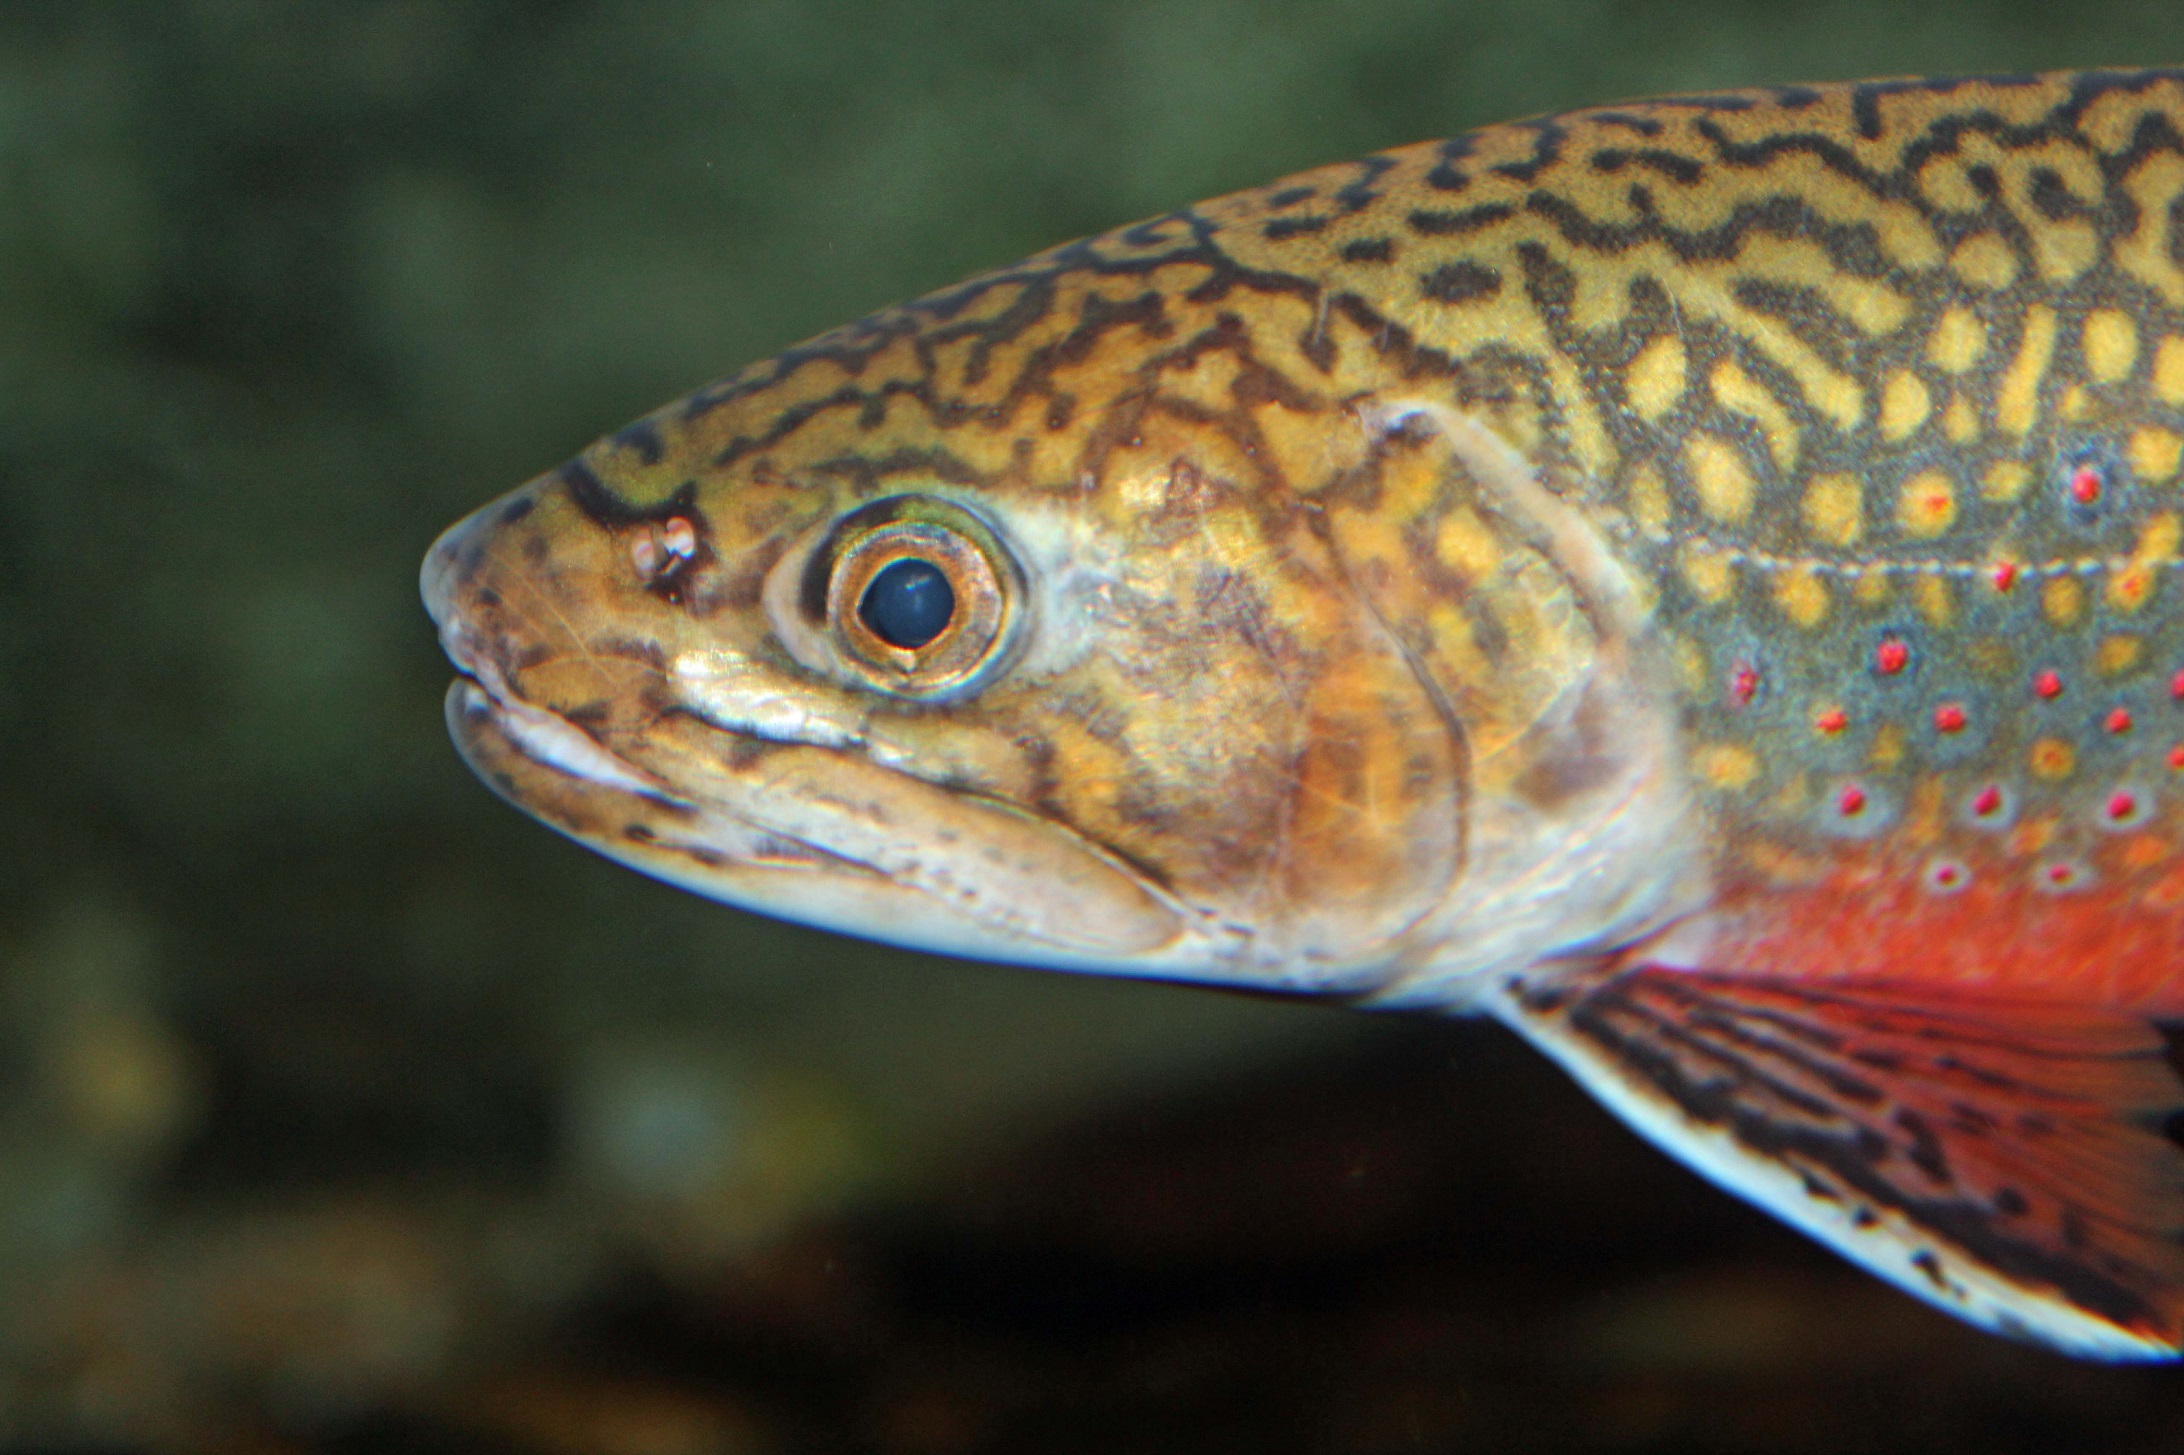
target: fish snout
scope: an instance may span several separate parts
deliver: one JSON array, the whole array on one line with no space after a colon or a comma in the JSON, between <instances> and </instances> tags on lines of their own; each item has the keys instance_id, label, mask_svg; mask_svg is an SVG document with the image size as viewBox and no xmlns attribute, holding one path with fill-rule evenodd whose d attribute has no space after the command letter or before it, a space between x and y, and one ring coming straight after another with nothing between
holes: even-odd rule
<instances>
[{"instance_id":1,"label":"fish snout","mask_svg":"<svg viewBox=\"0 0 2184 1455\"><path fill-rule=\"evenodd\" d=\"M422 601L445 645L461 619L460 597L474 572L483 550L479 538L485 530L484 517L498 509L498 504L469 514L445 529L435 540L424 557L419 580Z\"/></svg>"},{"instance_id":2,"label":"fish snout","mask_svg":"<svg viewBox=\"0 0 2184 1455\"><path fill-rule=\"evenodd\" d=\"M497 689L492 661L508 658L511 646L504 638L512 621L502 602L514 582L508 564L523 557L522 541L511 538L537 522L538 486L535 482L498 499L454 522L433 541L421 564L419 582L421 599L437 630L442 649L458 672L483 680L488 689Z\"/></svg>"}]
</instances>

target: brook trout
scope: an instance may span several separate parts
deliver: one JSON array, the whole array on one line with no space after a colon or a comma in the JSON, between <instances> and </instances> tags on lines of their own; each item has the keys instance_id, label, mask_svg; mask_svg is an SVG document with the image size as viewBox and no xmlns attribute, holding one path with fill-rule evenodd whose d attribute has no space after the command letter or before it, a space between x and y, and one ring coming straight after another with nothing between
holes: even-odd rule
<instances>
[{"instance_id":1,"label":"brook trout","mask_svg":"<svg viewBox=\"0 0 2184 1455\"><path fill-rule=\"evenodd\" d=\"M2184 446L2184 71L1816 86L1652 101L1505 125L1324 168L1072 244L822 336L643 418L447 531L425 562L424 593L458 677L447 712L463 756L508 801L612 858L733 905L947 954L1498 1017L1669 1153L1914 1294L1983 1327L2095 1359L2170 1359L2184 1337Z\"/></svg>"}]
</instances>

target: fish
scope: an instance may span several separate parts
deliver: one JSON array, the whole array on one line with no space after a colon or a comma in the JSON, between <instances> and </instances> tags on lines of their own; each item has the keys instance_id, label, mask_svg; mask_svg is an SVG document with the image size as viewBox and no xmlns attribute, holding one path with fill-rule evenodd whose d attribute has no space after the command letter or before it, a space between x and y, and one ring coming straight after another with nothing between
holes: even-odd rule
<instances>
[{"instance_id":1,"label":"fish","mask_svg":"<svg viewBox=\"0 0 2184 1455\"><path fill-rule=\"evenodd\" d=\"M1732 90L1549 115L1339 163L1071 243L823 335L667 405L452 526L427 555L422 590L455 676L446 715L462 757L508 802L615 861L731 905L930 952L1500 1020L1665 1152L1895 1285L1985 1330L2096 1361L2171 1360L2184 1343L2184 70L2150 69Z\"/></svg>"}]
</instances>

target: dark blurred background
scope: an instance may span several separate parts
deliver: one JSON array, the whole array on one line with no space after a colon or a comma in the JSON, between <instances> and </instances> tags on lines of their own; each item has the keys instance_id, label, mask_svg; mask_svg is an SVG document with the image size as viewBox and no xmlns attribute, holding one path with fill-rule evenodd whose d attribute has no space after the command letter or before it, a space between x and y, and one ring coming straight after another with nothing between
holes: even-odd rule
<instances>
[{"instance_id":1,"label":"dark blurred background","mask_svg":"<svg viewBox=\"0 0 2184 1455\"><path fill-rule=\"evenodd\" d=\"M2184 1449L2184 1375L2078 1366L1971 1334L1864 1279L1647 1151L1522 1050L1493 1031L950 963L782 927L694 901L589 857L495 803L460 768L439 726L445 671L414 597L415 564L439 526L662 400L837 322L1054 242L1313 164L1521 114L1664 91L1882 74L2184 60L2178 0L1972 0L1783 4L1760 0L1137 0L1133 3L11 0L0 4L0 1451L565 1452L1285 1450L1948 1451Z\"/></svg>"}]
</instances>

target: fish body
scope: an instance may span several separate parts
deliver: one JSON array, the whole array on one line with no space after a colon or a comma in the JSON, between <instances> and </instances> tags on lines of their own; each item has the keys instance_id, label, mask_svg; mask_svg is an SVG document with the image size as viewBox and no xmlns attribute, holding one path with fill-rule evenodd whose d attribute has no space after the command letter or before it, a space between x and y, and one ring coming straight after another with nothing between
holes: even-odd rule
<instances>
[{"instance_id":1,"label":"fish body","mask_svg":"<svg viewBox=\"0 0 2184 1455\"><path fill-rule=\"evenodd\" d=\"M2171 1028L2184 997L2184 72L1835 85L1652 101L1507 125L1325 168L1072 244L830 333L666 407L450 529L425 563L425 596L457 668L449 721L466 758L510 801L613 858L731 903L898 943L1036 965L1310 993L1502 1018L1668 1151L1921 1297L1985 1327L2100 1359L2173 1358L2184 1341L2184 1096Z\"/></svg>"}]
</instances>

